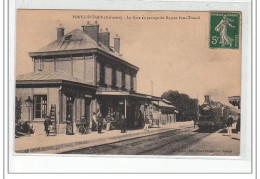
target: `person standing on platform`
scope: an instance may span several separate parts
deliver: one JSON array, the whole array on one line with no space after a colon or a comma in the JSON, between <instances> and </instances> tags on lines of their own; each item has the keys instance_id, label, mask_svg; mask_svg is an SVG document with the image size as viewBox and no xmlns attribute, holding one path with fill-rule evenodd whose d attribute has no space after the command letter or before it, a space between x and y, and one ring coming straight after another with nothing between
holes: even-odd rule
<instances>
[{"instance_id":1,"label":"person standing on platform","mask_svg":"<svg viewBox=\"0 0 260 179\"><path fill-rule=\"evenodd\" d=\"M151 113L149 121L149 126L153 126L154 124L153 123L154 119L153 121L153 115Z\"/></svg>"},{"instance_id":2,"label":"person standing on platform","mask_svg":"<svg viewBox=\"0 0 260 179\"><path fill-rule=\"evenodd\" d=\"M101 113L99 111L97 115L98 129L98 133L102 133L103 123L103 118Z\"/></svg>"},{"instance_id":3,"label":"person standing on platform","mask_svg":"<svg viewBox=\"0 0 260 179\"><path fill-rule=\"evenodd\" d=\"M149 131L148 126L149 128L149 121L150 119L148 115L146 115L145 120L145 124L144 129L145 131Z\"/></svg>"},{"instance_id":4,"label":"person standing on platform","mask_svg":"<svg viewBox=\"0 0 260 179\"><path fill-rule=\"evenodd\" d=\"M124 115L121 115L120 125L121 131L121 133L125 133L126 131L126 120Z\"/></svg>"},{"instance_id":5,"label":"person standing on platform","mask_svg":"<svg viewBox=\"0 0 260 179\"><path fill-rule=\"evenodd\" d=\"M93 112L93 115L90 125L91 130L94 131L96 129L97 123L97 116L95 112Z\"/></svg>"},{"instance_id":6,"label":"person standing on platform","mask_svg":"<svg viewBox=\"0 0 260 179\"><path fill-rule=\"evenodd\" d=\"M108 114L106 117L106 130L109 131L110 130L111 118L111 114Z\"/></svg>"},{"instance_id":7,"label":"person standing on platform","mask_svg":"<svg viewBox=\"0 0 260 179\"><path fill-rule=\"evenodd\" d=\"M46 136L49 136L49 132L50 132L49 126L53 124L52 123L49 116L48 115L44 122L45 132L46 132Z\"/></svg>"},{"instance_id":8,"label":"person standing on platform","mask_svg":"<svg viewBox=\"0 0 260 179\"><path fill-rule=\"evenodd\" d=\"M237 124L236 125L236 129L237 133L240 132L240 122L241 118L240 120L240 114L238 114Z\"/></svg>"},{"instance_id":9,"label":"person standing on platform","mask_svg":"<svg viewBox=\"0 0 260 179\"><path fill-rule=\"evenodd\" d=\"M232 132L232 129L231 129L233 122L233 118L231 117L229 117L227 122L227 126L228 136L231 136Z\"/></svg>"}]
</instances>

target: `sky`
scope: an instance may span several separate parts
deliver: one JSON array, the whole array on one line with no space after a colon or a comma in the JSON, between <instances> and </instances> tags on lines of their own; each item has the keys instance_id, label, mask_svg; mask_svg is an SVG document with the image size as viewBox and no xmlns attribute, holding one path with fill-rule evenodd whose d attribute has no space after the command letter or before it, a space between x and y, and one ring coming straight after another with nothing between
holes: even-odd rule
<instances>
[{"instance_id":1,"label":"sky","mask_svg":"<svg viewBox=\"0 0 260 179\"><path fill-rule=\"evenodd\" d=\"M113 38L117 33L121 40L121 45L120 50L125 60L139 67L140 69L137 75L137 92L141 93L150 94L153 90L153 95L160 96L165 92L169 90L176 90L182 93L186 93L192 98L198 98L201 104L204 100L204 95L210 95L212 100L219 101L228 105L228 96L240 95L241 87L241 49L234 50L228 49L209 49L209 33L210 21L209 12L151 11L95 11L51 10L17 10L16 45L16 75L33 72L33 63L27 52L33 52L48 44L56 39L56 29L61 23L65 29L65 34L75 29L83 30L81 26L85 24L89 21L93 24L96 20L102 29L108 28L111 34L110 45L113 46ZM99 18L103 15L103 19Z\"/></svg>"}]
</instances>

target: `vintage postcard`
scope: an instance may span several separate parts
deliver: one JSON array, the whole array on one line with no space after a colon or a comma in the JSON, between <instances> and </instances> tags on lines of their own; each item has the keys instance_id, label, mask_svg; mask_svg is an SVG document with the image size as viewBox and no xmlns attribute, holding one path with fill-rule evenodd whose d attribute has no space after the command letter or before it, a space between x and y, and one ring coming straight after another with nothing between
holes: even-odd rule
<instances>
[{"instance_id":1,"label":"vintage postcard","mask_svg":"<svg viewBox=\"0 0 260 179\"><path fill-rule=\"evenodd\" d=\"M102 11L76 10L25 10L17 9L16 20L16 68L14 136L14 150L16 154L59 154L104 155L146 155L185 156L240 156L240 110L241 92L242 12L238 11Z\"/></svg>"}]
</instances>

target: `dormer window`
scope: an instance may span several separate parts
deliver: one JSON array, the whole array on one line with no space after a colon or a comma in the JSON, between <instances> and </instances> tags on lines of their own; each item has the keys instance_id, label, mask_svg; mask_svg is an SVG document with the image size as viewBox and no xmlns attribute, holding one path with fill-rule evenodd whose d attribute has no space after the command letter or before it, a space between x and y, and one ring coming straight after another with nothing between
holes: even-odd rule
<instances>
[{"instance_id":1,"label":"dormer window","mask_svg":"<svg viewBox=\"0 0 260 179\"><path fill-rule=\"evenodd\" d=\"M65 35L65 40L70 40L72 36L73 35L67 35L66 37Z\"/></svg>"},{"instance_id":2,"label":"dormer window","mask_svg":"<svg viewBox=\"0 0 260 179\"><path fill-rule=\"evenodd\" d=\"M38 67L38 71L43 71L44 66L43 61L43 59L40 59L39 62Z\"/></svg>"}]
</instances>

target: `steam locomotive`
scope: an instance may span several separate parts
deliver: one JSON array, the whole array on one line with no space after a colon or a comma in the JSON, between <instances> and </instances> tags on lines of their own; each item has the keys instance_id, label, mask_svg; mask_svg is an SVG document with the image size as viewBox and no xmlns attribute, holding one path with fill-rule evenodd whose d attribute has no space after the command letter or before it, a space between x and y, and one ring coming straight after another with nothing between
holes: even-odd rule
<instances>
[{"instance_id":1,"label":"steam locomotive","mask_svg":"<svg viewBox=\"0 0 260 179\"><path fill-rule=\"evenodd\" d=\"M213 101L211 101L209 96L207 95L206 94L204 103L200 106L199 107L199 115L198 126L200 130L207 129L217 129L225 127L230 114L230 108L227 106L226 106L219 102Z\"/></svg>"}]
</instances>

